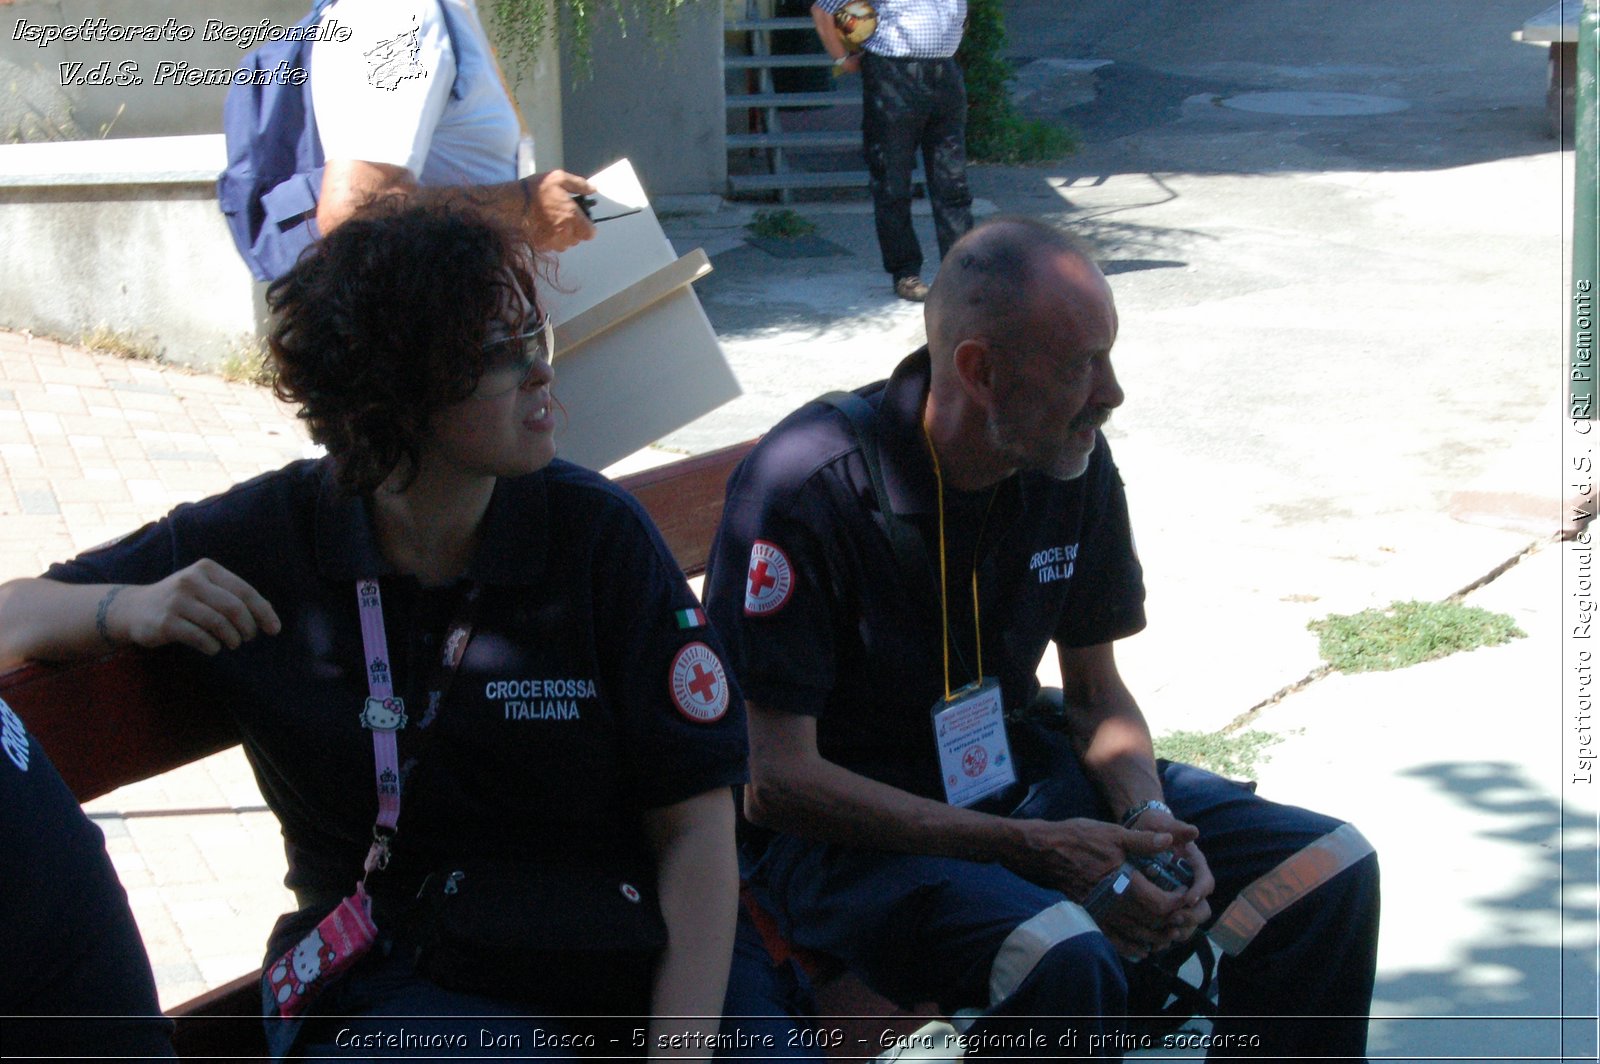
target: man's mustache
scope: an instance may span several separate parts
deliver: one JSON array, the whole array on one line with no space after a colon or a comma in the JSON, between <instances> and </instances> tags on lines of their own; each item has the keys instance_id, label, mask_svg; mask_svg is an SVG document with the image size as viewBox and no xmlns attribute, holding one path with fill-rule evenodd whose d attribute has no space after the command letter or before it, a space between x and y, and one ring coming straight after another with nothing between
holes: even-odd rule
<instances>
[{"instance_id":1,"label":"man's mustache","mask_svg":"<svg viewBox=\"0 0 1600 1064\"><path fill-rule=\"evenodd\" d=\"M1112 407L1101 406L1086 408L1075 417L1069 427L1069 431L1076 432L1092 429L1099 429L1108 421L1112 413Z\"/></svg>"}]
</instances>

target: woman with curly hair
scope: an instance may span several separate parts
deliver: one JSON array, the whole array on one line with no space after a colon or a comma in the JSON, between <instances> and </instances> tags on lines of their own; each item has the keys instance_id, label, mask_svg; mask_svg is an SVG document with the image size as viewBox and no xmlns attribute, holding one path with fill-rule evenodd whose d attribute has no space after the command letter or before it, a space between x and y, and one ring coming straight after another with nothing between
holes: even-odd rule
<instances>
[{"instance_id":1,"label":"woman with curly hair","mask_svg":"<svg viewBox=\"0 0 1600 1064\"><path fill-rule=\"evenodd\" d=\"M681 1045L710 1044L726 983L737 901L731 786L744 778L743 710L692 593L642 508L602 477L555 458L549 323L539 311L533 255L510 232L463 207L388 202L348 221L268 291L277 385L328 451L194 504L34 578L0 585L0 661L80 661L120 645L181 647L186 665L237 727L265 798L281 822L298 910L281 918L268 944L262 991L274 1055L377 1056L454 1045L473 1055L627 1053L669 1029Z\"/></svg>"}]
</instances>

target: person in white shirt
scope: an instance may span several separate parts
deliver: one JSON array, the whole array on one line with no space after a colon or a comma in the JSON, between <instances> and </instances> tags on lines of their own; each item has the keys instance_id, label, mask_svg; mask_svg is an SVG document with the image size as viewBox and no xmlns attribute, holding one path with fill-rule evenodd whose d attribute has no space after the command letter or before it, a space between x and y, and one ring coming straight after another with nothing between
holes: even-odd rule
<instances>
[{"instance_id":1,"label":"person in white shirt","mask_svg":"<svg viewBox=\"0 0 1600 1064\"><path fill-rule=\"evenodd\" d=\"M318 228L326 235L369 199L428 187L458 188L477 205L522 227L540 250L561 251L594 236L594 228L574 198L595 191L584 178L558 169L518 178L520 125L473 0L336 0L324 14L323 26L335 21L347 32L319 41L312 51L311 82L315 118L326 161L317 213Z\"/></svg>"}]
</instances>

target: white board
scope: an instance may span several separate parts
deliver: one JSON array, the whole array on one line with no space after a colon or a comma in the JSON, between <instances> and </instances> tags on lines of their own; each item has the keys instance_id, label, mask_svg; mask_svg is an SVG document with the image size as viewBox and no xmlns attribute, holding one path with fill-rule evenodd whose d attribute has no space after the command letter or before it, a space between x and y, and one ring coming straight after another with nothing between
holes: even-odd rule
<instances>
[{"instance_id":1,"label":"white board","mask_svg":"<svg viewBox=\"0 0 1600 1064\"><path fill-rule=\"evenodd\" d=\"M737 397L741 391L691 285L693 280L710 272L710 263L699 249L680 259L663 232L629 163L623 159L590 178L600 193L591 213L598 221L596 237L559 255L553 280L539 291L541 303L556 322L555 394L567 411L566 426L556 434L561 457L595 469L605 468ZM610 217L637 208L639 213Z\"/></svg>"}]
</instances>

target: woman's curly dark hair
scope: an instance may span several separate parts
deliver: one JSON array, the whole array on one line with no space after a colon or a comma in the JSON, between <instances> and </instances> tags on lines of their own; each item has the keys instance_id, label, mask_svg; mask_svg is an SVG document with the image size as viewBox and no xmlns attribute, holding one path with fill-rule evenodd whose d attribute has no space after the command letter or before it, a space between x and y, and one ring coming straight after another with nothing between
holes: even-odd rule
<instances>
[{"instance_id":1,"label":"woman's curly dark hair","mask_svg":"<svg viewBox=\"0 0 1600 1064\"><path fill-rule=\"evenodd\" d=\"M339 483L351 492L370 493L397 470L407 484L416 472L422 443L436 412L471 395L485 367L484 346L496 322L509 332L520 332L527 314L521 293L533 294L533 255L515 232L465 205L391 198L373 203L336 229L266 293L273 319L268 341L277 376L276 395L298 405L314 441L325 446L335 461Z\"/></svg>"}]
</instances>

